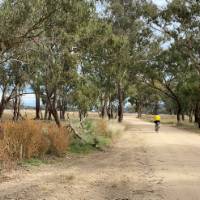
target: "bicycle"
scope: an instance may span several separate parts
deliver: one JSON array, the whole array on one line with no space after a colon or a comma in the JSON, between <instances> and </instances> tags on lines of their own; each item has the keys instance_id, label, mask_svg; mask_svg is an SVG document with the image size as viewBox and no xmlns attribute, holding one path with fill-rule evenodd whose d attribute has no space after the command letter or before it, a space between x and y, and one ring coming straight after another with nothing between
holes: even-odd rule
<instances>
[{"instance_id":1,"label":"bicycle","mask_svg":"<svg viewBox=\"0 0 200 200\"><path fill-rule=\"evenodd\" d=\"M159 132L160 126L160 122L155 122L155 132Z\"/></svg>"}]
</instances>

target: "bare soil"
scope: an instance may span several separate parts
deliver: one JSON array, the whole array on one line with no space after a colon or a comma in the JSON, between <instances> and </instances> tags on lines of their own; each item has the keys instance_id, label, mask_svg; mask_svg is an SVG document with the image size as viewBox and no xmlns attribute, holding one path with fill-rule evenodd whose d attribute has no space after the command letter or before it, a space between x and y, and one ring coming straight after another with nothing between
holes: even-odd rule
<instances>
[{"instance_id":1,"label":"bare soil","mask_svg":"<svg viewBox=\"0 0 200 200\"><path fill-rule=\"evenodd\" d=\"M75 156L69 155L57 162L28 169L21 169L0 176L0 200L5 200L9 199L18 200L160 200L164 199L169 200L196 200L200 199L200 192L199 188L200 182L200 135L182 130L162 125L159 133L155 133L153 124L136 119L134 116L126 115L124 123L128 125L128 130L122 134L121 138L113 146L113 147L105 152L98 152L82 156Z\"/></svg>"}]
</instances>

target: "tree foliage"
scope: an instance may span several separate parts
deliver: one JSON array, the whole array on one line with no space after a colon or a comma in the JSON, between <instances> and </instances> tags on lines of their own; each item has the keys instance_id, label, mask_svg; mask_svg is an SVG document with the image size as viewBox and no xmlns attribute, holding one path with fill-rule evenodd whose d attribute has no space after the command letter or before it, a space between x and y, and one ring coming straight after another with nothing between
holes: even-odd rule
<instances>
[{"instance_id":1,"label":"tree foliage","mask_svg":"<svg viewBox=\"0 0 200 200\"><path fill-rule=\"evenodd\" d=\"M79 111L80 119L87 116L87 112L91 110L97 110L102 118L107 115L110 119L117 116L120 123L123 119L123 115L127 100L132 104L136 104L136 108L140 115L145 108L150 107L152 112L156 112L157 105L161 103L165 105L167 112L177 113L177 120L180 121L180 115L195 115L197 121L200 125L199 78L200 69L199 48L200 31L199 26L199 18L200 6L198 1L192 0L171 0L165 8L160 8L150 1L140 0L135 1L109 0L99 1L77 0L73 1L63 0L54 1L40 0L27 1L23 0L4 0L0 5L0 86L1 90L0 117L2 117L4 110L9 103L13 102L14 119L18 119L20 115L19 109L21 98L30 86L36 97L36 119L44 118L49 119L53 116L58 126L60 126L60 119L64 119L67 109L74 109ZM41 102L45 108L45 116L40 116ZM97 13L96 2L100 3L101 14Z\"/></svg>"}]
</instances>

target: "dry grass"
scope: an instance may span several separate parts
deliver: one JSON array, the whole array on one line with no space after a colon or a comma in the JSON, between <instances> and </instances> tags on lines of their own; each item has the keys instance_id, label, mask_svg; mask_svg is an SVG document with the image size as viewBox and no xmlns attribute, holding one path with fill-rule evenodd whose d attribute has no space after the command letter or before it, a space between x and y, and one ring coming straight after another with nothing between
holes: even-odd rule
<instances>
[{"instance_id":1,"label":"dry grass","mask_svg":"<svg viewBox=\"0 0 200 200\"><path fill-rule=\"evenodd\" d=\"M50 141L50 145L49 152L55 155L60 156L65 153L69 144L69 135L68 131L64 127L58 128L54 125L50 124L48 128L48 137Z\"/></svg>"},{"instance_id":2,"label":"dry grass","mask_svg":"<svg viewBox=\"0 0 200 200\"><path fill-rule=\"evenodd\" d=\"M35 110L21 110L22 116L26 118L26 120L17 122L14 122L7 120L12 118L12 112L8 110L5 110L2 126L4 130L4 137L2 137L1 132L1 126L0 129L0 167L8 163L16 162L17 161L43 157L46 153L57 155L55 156L60 156L64 154L70 145L70 139L68 131L64 127L58 128L53 121L38 121L32 120L35 115ZM100 119L97 113L92 113L92 111L89 115L89 122L91 119L92 124L88 123L84 129L84 133L86 132L87 137L91 136L98 139L100 144L104 147L104 142L107 146L108 141L113 141L119 133L123 131L124 127L113 121L109 121ZM78 116L77 112L70 112L69 115L72 120L79 124L78 121ZM64 120L62 123L66 123ZM91 134L87 133L91 132Z\"/></svg>"},{"instance_id":3,"label":"dry grass","mask_svg":"<svg viewBox=\"0 0 200 200\"><path fill-rule=\"evenodd\" d=\"M102 119L98 119L100 120L97 120L96 125L96 132L101 135L108 138L113 139L117 136L124 131L125 131L125 126L115 121L117 120L110 120L110 121Z\"/></svg>"},{"instance_id":4,"label":"dry grass","mask_svg":"<svg viewBox=\"0 0 200 200\"><path fill-rule=\"evenodd\" d=\"M26 121L16 122L18 123L9 122L5 124L5 130L6 130L5 134L9 145L8 145L10 152L10 156L16 158L24 158L28 159L32 157L36 157L43 153L44 150L45 152L45 148L44 137L41 131L42 129L42 124L27 120Z\"/></svg>"},{"instance_id":5,"label":"dry grass","mask_svg":"<svg viewBox=\"0 0 200 200\"><path fill-rule=\"evenodd\" d=\"M119 136L125 131L126 131L126 126L125 124L121 124L115 121L110 121L110 123L108 125L108 129L111 134L111 137L113 140Z\"/></svg>"},{"instance_id":6,"label":"dry grass","mask_svg":"<svg viewBox=\"0 0 200 200\"><path fill-rule=\"evenodd\" d=\"M105 120L101 119L96 121L96 127L95 125L96 131L95 132L100 135L107 137L111 136L110 135L108 128L108 122Z\"/></svg>"},{"instance_id":7,"label":"dry grass","mask_svg":"<svg viewBox=\"0 0 200 200\"><path fill-rule=\"evenodd\" d=\"M62 155L67 149L69 143L69 139L67 130L63 128L59 128L54 125L45 123L39 121L27 120L23 120L25 121L15 122L7 121L2 124L4 132L4 137L0 141L0 162L4 162L17 160L28 159L35 157L40 157L45 154L50 152L56 155Z\"/></svg>"}]
</instances>

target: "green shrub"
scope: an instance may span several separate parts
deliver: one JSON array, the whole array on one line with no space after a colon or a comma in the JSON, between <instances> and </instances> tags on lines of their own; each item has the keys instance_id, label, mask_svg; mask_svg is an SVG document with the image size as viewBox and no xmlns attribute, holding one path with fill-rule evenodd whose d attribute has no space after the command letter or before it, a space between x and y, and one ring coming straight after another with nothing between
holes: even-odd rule
<instances>
[{"instance_id":1,"label":"green shrub","mask_svg":"<svg viewBox=\"0 0 200 200\"><path fill-rule=\"evenodd\" d=\"M111 133L108 128L107 123L106 121L98 122L91 120L87 120L89 119L85 120L83 124L83 128L81 134L82 140L78 139L72 139L70 146L70 151L74 153L88 153L95 150L99 149L103 150L102 149L110 145L112 141L111 140Z\"/></svg>"}]
</instances>

